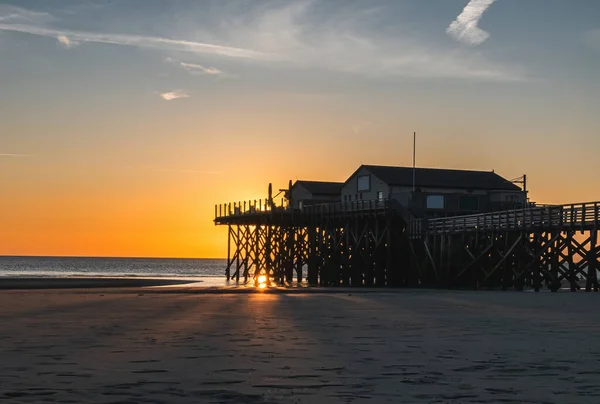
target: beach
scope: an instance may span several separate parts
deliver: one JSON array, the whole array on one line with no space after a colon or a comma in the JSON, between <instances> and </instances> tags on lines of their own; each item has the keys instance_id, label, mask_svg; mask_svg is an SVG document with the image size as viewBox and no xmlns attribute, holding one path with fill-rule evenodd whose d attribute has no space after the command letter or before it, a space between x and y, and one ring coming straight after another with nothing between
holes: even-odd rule
<instances>
[{"instance_id":1,"label":"beach","mask_svg":"<svg viewBox=\"0 0 600 404\"><path fill-rule=\"evenodd\" d=\"M0 292L0 400L13 403L78 403L362 403L600 403L598 294L434 291L408 290L322 290L315 294L309 290L240 293L233 289L215 289L135 286L122 288L38 289L4 290Z\"/></svg>"}]
</instances>

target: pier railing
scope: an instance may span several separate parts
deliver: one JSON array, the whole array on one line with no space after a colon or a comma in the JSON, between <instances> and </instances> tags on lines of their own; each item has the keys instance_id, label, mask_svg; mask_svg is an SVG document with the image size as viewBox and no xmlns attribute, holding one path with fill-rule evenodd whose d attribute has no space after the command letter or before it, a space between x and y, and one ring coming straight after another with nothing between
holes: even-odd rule
<instances>
[{"instance_id":1,"label":"pier railing","mask_svg":"<svg viewBox=\"0 0 600 404\"><path fill-rule=\"evenodd\" d=\"M282 199L278 205L276 201L270 201L266 199L262 199L236 202L219 204L215 205L215 219L230 217L235 217L275 211L285 211L289 208L285 199Z\"/></svg>"},{"instance_id":2,"label":"pier railing","mask_svg":"<svg viewBox=\"0 0 600 404\"><path fill-rule=\"evenodd\" d=\"M315 204L305 205L300 208L293 208L288 204L286 200L281 200L280 204L270 203L268 199L242 202L227 203L215 205L215 220L224 219L242 218L254 215L266 215L272 213L285 213L305 216L308 217L321 216L332 217L342 215L356 214L379 213L386 211L391 205L390 201L386 199L366 200Z\"/></svg>"},{"instance_id":3,"label":"pier railing","mask_svg":"<svg viewBox=\"0 0 600 404\"><path fill-rule=\"evenodd\" d=\"M425 234L443 234L496 230L529 230L534 229L579 230L600 229L600 202L583 203L560 205L539 205L533 208L520 209L498 212L443 218L433 219L422 219L414 220L409 223L409 233L411 237L419 237Z\"/></svg>"}]
</instances>

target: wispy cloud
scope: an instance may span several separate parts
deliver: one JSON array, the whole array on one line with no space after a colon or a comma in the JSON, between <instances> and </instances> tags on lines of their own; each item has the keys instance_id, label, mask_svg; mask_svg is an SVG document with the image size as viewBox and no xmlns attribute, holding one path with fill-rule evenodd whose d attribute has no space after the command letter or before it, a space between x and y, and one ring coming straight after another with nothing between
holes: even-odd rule
<instances>
[{"instance_id":1,"label":"wispy cloud","mask_svg":"<svg viewBox=\"0 0 600 404\"><path fill-rule=\"evenodd\" d=\"M324 0L300 0L292 2L269 1L257 2L216 2L206 23L191 27L195 37L207 42L150 36L76 31L54 28L47 24L18 21L0 21L0 29L54 38L63 38L63 45L70 44L101 43L149 48L168 51L185 51L201 54L248 59L263 68L294 69L352 74L368 78L396 78L403 77L433 79L446 78L494 81L508 81L523 80L525 76L515 67L506 67L466 48L449 47L430 38L421 36L407 24L384 25L389 19L388 9L373 7L364 2L343 2L332 10ZM480 43L490 35L476 28L482 13L494 0L472 0L448 30L456 37L473 44ZM219 76L227 75L220 69L205 63L177 61L180 67L192 73Z\"/></svg>"},{"instance_id":2,"label":"wispy cloud","mask_svg":"<svg viewBox=\"0 0 600 404\"><path fill-rule=\"evenodd\" d=\"M77 42L71 41L67 36L63 35L59 35L57 38L58 42L60 43L67 48L71 48L73 46L77 45Z\"/></svg>"},{"instance_id":3,"label":"wispy cloud","mask_svg":"<svg viewBox=\"0 0 600 404\"><path fill-rule=\"evenodd\" d=\"M489 60L481 53L476 53L468 49L449 47L432 39L421 36L407 24L385 25L390 11L381 7L364 6L365 2L344 2L329 13L323 13L322 6L327 2L316 0L306 0L294 2L273 2L253 13L247 13L240 17L224 17L223 25L231 29L220 33L229 41L244 46L252 46L256 49L279 57L279 64L287 67L350 73L370 78L395 78L402 77L432 79L446 78L494 81L521 81L526 76L515 67L509 68Z\"/></svg>"},{"instance_id":4,"label":"wispy cloud","mask_svg":"<svg viewBox=\"0 0 600 404\"><path fill-rule=\"evenodd\" d=\"M28 154L27 154L9 153L0 153L0 157L13 157L18 158L25 157L29 157L32 155Z\"/></svg>"},{"instance_id":5,"label":"wispy cloud","mask_svg":"<svg viewBox=\"0 0 600 404\"><path fill-rule=\"evenodd\" d=\"M189 98L190 94L184 90L175 90L170 92L160 93L159 94L164 100L169 101L182 98Z\"/></svg>"},{"instance_id":6,"label":"wispy cloud","mask_svg":"<svg viewBox=\"0 0 600 404\"><path fill-rule=\"evenodd\" d=\"M206 67L199 64L186 63L182 62L179 64L185 69L189 71L192 71L201 72L205 74L212 75L221 75L224 73L223 72L213 67Z\"/></svg>"},{"instance_id":7,"label":"wispy cloud","mask_svg":"<svg viewBox=\"0 0 600 404\"><path fill-rule=\"evenodd\" d=\"M49 22L55 20L55 17L45 12L39 12L26 9L18 7L12 5L0 4L0 22L23 23L42 23Z\"/></svg>"},{"instance_id":8,"label":"wispy cloud","mask_svg":"<svg viewBox=\"0 0 600 404\"><path fill-rule=\"evenodd\" d=\"M188 63L177 60L171 57L166 57L166 62L173 63L193 74L203 74L217 76L224 75L224 72L214 67L207 67L200 64L192 63Z\"/></svg>"},{"instance_id":9,"label":"wispy cloud","mask_svg":"<svg viewBox=\"0 0 600 404\"><path fill-rule=\"evenodd\" d=\"M13 23L9 20L3 19L0 15L0 30L17 32L53 38L66 38L69 43L99 43L126 46L132 46L199 53L210 54L240 58L267 58L268 56L263 53L248 49L226 46L215 44L150 36L78 31L58 29L40 25Z\"/></svg>"},{"instance_id":10,"label":"wispy cloud","mask_svg":"<svg viewBox=\"0 0 600 404\"><path fill-rule=\"evenodd\" d=\"M449 26L446 32L455 39L461 42L471 45L478 45L484 42L489 38L490 34L478 27L478 23L484 12L497 0L470 0L461 13Z\"/></svg>"}]
</instances>

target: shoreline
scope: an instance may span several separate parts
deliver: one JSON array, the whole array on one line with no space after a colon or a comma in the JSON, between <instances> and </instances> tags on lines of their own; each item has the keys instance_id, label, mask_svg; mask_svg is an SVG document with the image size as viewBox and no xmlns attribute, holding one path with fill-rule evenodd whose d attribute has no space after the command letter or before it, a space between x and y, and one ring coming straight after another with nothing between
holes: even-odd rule
<instances>
[{"instance_id":1,"label":"shoreline","mask_svg":"<svg viewBox=\"0 0 600 404\"><path fill-rule=\"evenodd\" d=\"M194 283L200 283L204 281L200 280L171 279L149 278L104 277L84 277L78 276L76 277L8 277L0 278L0 290L66 289L130 288L154 287L159 286L171 286Z\"/></svg>"},{"instance_id":2,"label":"shoreline","mask_svg":"<svg viewBox=\"0 0 600 404\"><path fill-rule=\"evenodd\" d=\"M349 286L327 287L320 286L314 287L305 284L288 286L273 286L262 289L257 288L251 283L246 285L242 283L238 284L234 282L229 283L217 277L175 278L149 277L79 276L61 277L38 277L14 276L0 277L0 290L13 290L17 291L38 290L87 290L122 293L124 292L139 293L174 294L290 294L346 294L350 295L377 294L421 294L425 295L432 294L444 295L449 293L470 294L476 295L483 294L523 294L536 293L532 290L516 291L457 289L409 288L374 287L355 287ZM568 287L563 287L557 293L562 294L573 294ZM575 294L587 294L583 288ZM542 289L541 294L553 293L548 290Z\"/></svg>"}]
</instances>

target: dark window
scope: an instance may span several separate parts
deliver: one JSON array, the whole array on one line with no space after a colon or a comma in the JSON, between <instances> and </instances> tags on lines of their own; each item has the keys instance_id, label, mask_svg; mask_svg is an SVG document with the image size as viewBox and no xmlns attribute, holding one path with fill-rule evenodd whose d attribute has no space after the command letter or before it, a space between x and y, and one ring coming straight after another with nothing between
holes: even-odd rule
<instances>
[{"instance_id":1,"label":"dark window","mask_svg":"<svg viewBox=\"0 0 600 404\"><path fill-rule=\"evenodd\" d=\"M363 175L357 177L357 191L369 191L370 189L370 175Z\"/></svg>"},{"instance_id":2,"label":"dark window","mask_svg":"<svg viewBox=\"0 0 600 404\"><path fill-rule=\"evenodd\" d=\"M384 200L383 199L383 193L382 191L378 191L377 195L377 199L380 201Z\"/></svg>"},{"instance_id":3,"label":"dark window","mask_svg":"<svg viewBox=\"0 0 600 404\"><path fill-rule=\"evenodd\" d=\"M427 195L426 200L426 205L427 209L444 209L445 205L445 199L444 195Z\"/></svg>"}]
</instances>

